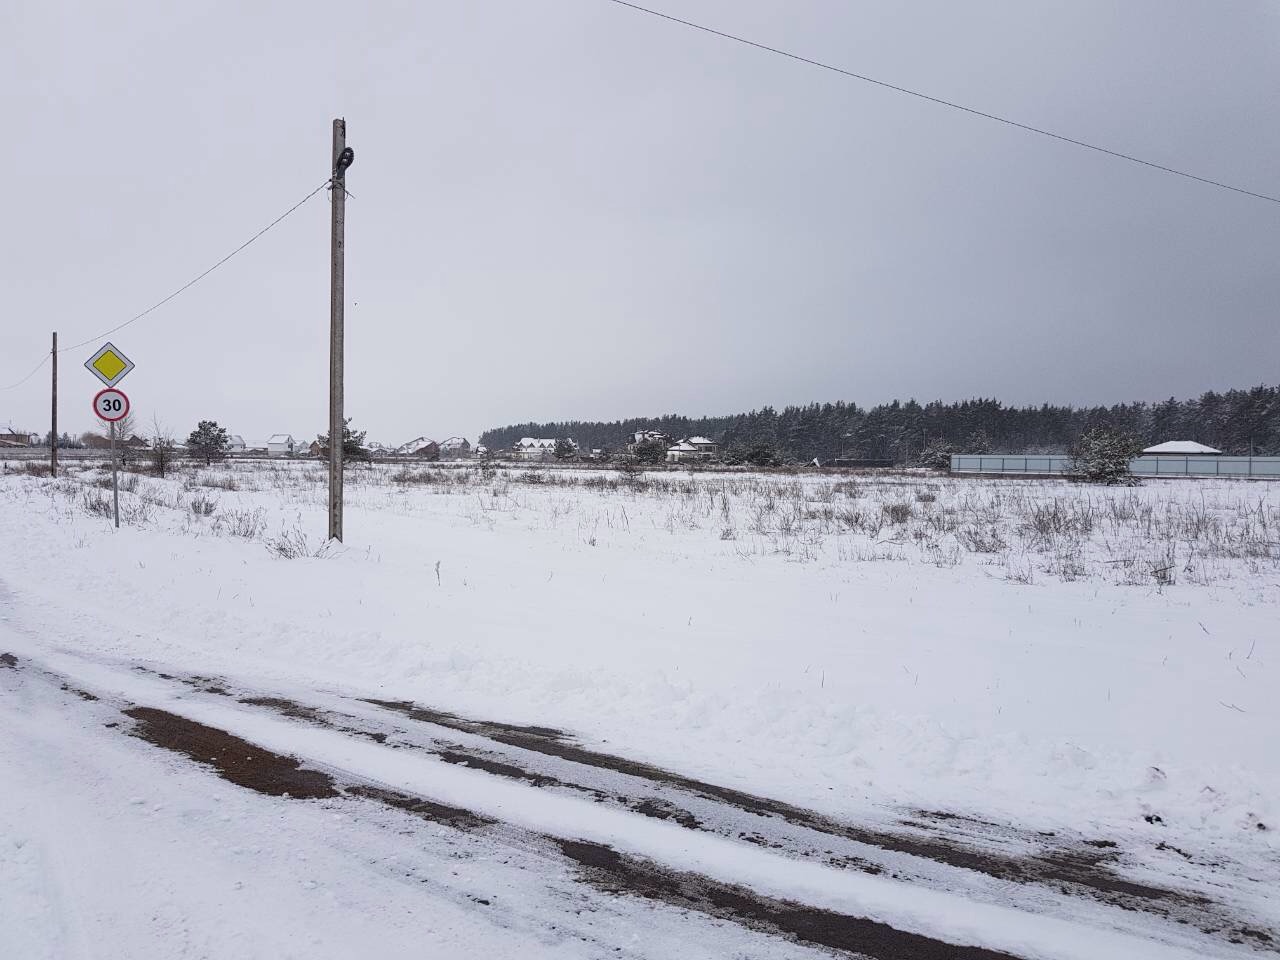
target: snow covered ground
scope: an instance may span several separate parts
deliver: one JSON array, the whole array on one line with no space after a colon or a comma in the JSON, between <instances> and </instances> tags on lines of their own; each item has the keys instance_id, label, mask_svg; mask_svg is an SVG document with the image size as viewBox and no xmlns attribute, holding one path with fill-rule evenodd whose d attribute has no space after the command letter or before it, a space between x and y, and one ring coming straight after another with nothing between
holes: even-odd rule
<instances>
[{"instance_id":1,"label":"snow covered ground","mask_svg":"<svg viewBox=\"0 0 1280 960\"><path fill-rule=\"evenodd\" d=\"M1278 920L1280 797L1280 485L1168 480L1133 489L1089 489L1054 481L661 473L635 477L590 470L381 467L349 471L345 545L324 547L324 468L300 462L183 469L165 480L127 475L121 530L110 527L101 470L81 469L55 482L16 471L0 475L0 649L19 658L1 677L0 925L24 929L23 956L344 956L372 942L387 956L411 956L426 942L441 956L603 955L619 945L634 956L800 956L803 948L719 919L575 887L573 870L529 840L509 843L433 825L429 842L398 848L394 812L257 796L110 727L129 703L158 707L369 783L392 783L539 837L577 837L722 883L1017 956L1245 955L1267 949ZM216 678L223 686L356 713L351 697L412 702L463 717L558 728L587 748L874 831L857 856L888 856L863 872L804 862L812 838L769 826L769 845L740 843L732 814L667 781L659 799L699 811L700 831L563 794L582 765L540 773L561 783L550 792L422 757L414 768L403 751L262 711L157 675ZM1023 850L1048 834L1122 852L1107 874L1204 896L1253 932L1230 944L1231 921L1175 923L1023 890L996 875L898 857L902 829L921 835L940 822L983 824L956 840ZM503 762L546 762L546 747L497 737L475 749L518 751ZM174 884L174 849L186 851L191 884ZM101 698L90 702L65 692L58 677Z\"/></svg>"}]
</instances>

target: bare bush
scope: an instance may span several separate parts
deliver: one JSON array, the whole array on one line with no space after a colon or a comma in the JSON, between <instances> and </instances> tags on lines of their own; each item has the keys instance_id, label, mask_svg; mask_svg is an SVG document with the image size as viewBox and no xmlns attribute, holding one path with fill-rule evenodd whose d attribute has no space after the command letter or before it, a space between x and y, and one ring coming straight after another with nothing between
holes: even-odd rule
<instances>
[{"instance_id":1,"label":"bare bush","mask_svg":"<svg viewBox=\"0 0 1280 960\"><path fill-rule=\"evenodd\" d=\"M267 542L268 549L275 555L285 559L309 557L314 558L323 558L331 555L331 543L325 540L313 545L304 532L298 526L282 532L279 536L271 538Z\"/></svg>"},{"instance_id":2,"label":"bare bush","mask_svg":"<svg viewBox=\"0 0 1280 960\"><path fill-rule=\"evenodd\" d=\"M196 495L190 501L190 508L193 514L198 517L202 516L206 517L210 516L214 513L218 503L205 495Z\"/></svg>"},{"instance_id":3,"label":"bare bush","mask_svg":"<svg viewBox=\"0 0 1280 960\"><path fill-rule=\"evenodd\" d=\"M913 506L907 502L896 502L882 505L882 512L889 522L896 525L906 524L914 514Z\"/></svg>"},{"instance_id":4,"label":"bare bush","mask_svg":"<svg viewBox=\"0 0 1280 960\"><path fill-rule=\"evenodd\" d=\"M262 510L225 510L220 514L215 522L215 528L218 532L246 539L255 539L259 537L265 532L266 521Z\"/></svg>"}]
</instances>

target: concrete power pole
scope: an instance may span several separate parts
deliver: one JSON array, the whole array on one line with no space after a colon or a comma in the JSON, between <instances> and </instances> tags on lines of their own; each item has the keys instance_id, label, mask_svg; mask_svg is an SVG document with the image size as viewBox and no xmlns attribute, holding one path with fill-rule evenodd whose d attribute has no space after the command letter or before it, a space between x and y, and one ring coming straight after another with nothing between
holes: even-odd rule
<instances>
[{"instance_id":1,"label":"concrete power pole","mask_svg":"<svg viewBox=\"0 0 1280 960\"><path fill-rule=\"evenodd\" d=\"M58 424L58 402L57 398L58 378L58 365L57 332L53 331L52 336L51 358L52 362L51 423L50 457L51 477L57 478Z\"/></svg>"},{"instance_id":2,"label":"concrete power pole","mask_svg":"<svg viewBox=\"0 0 1280 960\"><path fill-rule=\"evenodd\" d=\"M344 258L345 236L345 172L353 160L354 153L346 144L346 127L344 119L334 119L333 124L331 199L331 332L330 357L329 476L329 539L343 540L343 450L344 416Z\"/></svg>"}]
</instances>

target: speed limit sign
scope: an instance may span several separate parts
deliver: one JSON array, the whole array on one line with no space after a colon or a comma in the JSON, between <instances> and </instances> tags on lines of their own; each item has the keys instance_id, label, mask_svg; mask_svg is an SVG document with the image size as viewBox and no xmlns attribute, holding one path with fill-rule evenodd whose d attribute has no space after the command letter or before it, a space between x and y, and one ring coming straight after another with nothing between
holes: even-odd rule
<instances>
[{"instance_id":1,"label":"speed limit sign","mask_svg":"<svg viewBox=\"0 0 1280 960\"><path fill-rule=\"evenodd\" d=\"M122 420L129 412L131 406L128 398L121 390L110 388L99 391L94 398L93 403L94 412L102 420L113 423Z\"/></svg>"}]
</instances>

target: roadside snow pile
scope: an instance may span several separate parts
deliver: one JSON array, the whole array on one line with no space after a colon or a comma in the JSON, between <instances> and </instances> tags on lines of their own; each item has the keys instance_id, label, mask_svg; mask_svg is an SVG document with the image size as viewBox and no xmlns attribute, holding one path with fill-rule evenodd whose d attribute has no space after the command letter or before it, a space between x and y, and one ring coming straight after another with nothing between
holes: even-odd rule
<instances>
[{"instance_id":1,"label":"roadside snow pile","mask_svg":"<svg viewBox=\"0 0 1280 960\"><path fill-rule=\"evenodd\" d=\"M1165 481L1134 489L1089 489L1058 482L676 474L627 476L595 471L361 467L348 472L347 544L325 548L322 464L239 464L179 471L164 481L128 474L120 532L105 517L102 471L86 471L56 481L10 473L0 477L0 602L9 626L58 645L260 681L308 683L508 720L569 728L588 743L843 816L890 816L913 806L1011 818L1041 828L1088 824L1244 855L1276 849L1280 763L1273 732L1280 727L1280 546L1280 486L1220 481Z\"/></svg>"}]
</instances>

